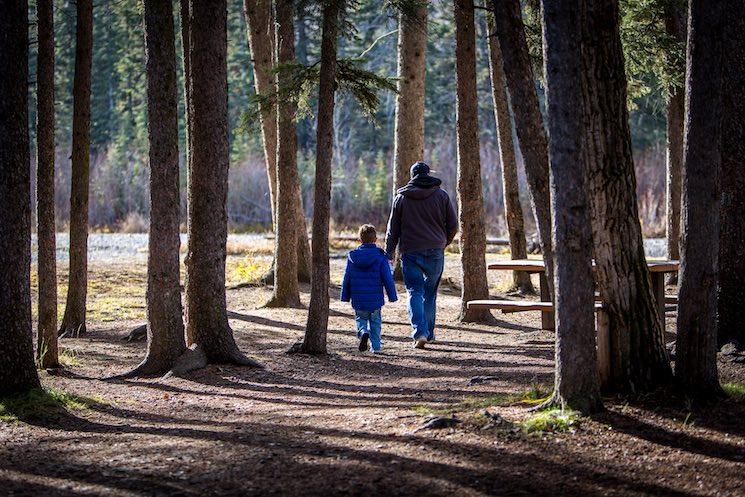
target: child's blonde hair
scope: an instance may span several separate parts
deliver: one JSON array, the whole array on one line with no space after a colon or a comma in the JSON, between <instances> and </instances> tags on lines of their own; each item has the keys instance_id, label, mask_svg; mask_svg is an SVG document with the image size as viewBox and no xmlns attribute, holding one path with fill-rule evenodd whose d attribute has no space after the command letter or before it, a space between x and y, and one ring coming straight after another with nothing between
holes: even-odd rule
<instances>
[{"instance_id":1,"label":"child's blonde hair","mask_svg":"<svg viewBox=\"0 0 745 497\"><path fill-rule=\"evenodd\" d=\"M359 240L363 243L374 243L377 239L377 234L376 229L373 225L369 224L363 224L359 229L358 234Z\"/></svg>"}]
</instances>

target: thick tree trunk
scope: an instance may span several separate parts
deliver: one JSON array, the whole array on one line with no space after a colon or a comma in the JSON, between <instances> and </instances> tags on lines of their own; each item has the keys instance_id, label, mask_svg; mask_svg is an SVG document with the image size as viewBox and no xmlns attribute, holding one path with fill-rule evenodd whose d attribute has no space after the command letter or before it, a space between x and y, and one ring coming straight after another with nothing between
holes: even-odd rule
<instances>
[{"instance_id":1,"label":"thick tree trunk","mask_svg":"<svg viewBox=\"0 0 745 497\"><path fill-rule=\"evenodd\" d=\"M403 13L399 13L398 66L397 72L398 80L398 92L396 96L394 150L393 194L409 181L409 170L412 164L424 159L424 118L427 32L427 5L423 2L417 9L415 17L409 17Z\"/></svg>"},{"instance_id":2,"label":"thick tree trunk","mask_svg":"<svg viewBox=\"0 0 745 497\"><path fill-rule=\"evenodd\" d=\"M37 175L36 180L38 259L37 257L38 301L37 356L40 368L55 368L59 366L58 356L57 323L56 230L55 221L54 194L55 142L54 75L55 44L52 0L37 0L37 24L38 54L36 79L37 93Z\"/></svg>"},{"instance_id":3,"label":"thick tree trunk","mask_svg":"<svg viewBox=\"0 0 745 497\"><path fill-rule=\"evenodd\" d=\"M479 148L478 111L476 65L474 7L473 0L454 0L456 38L456 89L457 149L458 175L457 179L462 283L462 296L459 320L463 322L493 322L493 317L487 309L467 308L468 300L489 299L489 291L486 273L486 242Z\"/></svg>"},{"instance_id":4,"label":"thick tree trunk","mask_svg":"<svg viewBox=\"0 0 745 497\"><path fill-rule=\"evenodd\" d=\"M26 0L3 0L0 4L0 67L4 68L0 73L0 171L0 196L4 204L0 212L0 358L0 397L25 392L40 386L33 355L30 279L31 249L30 155L28 129L28 6Z\"/></svg>"},{"instance_id":5,"label":"thick tree trunk","mask_svg":"<svg viewBox=\"0 0 745 497\"><path fill-rule=\"evenodd\" d=\"M745 284L745 181L745 95L745 11L745 5L741 2L729 2L734 5L728 10L729 21L726 29L723 91L722 154L721 184L722 194L721 205L719 263L718 319L718 346L730 342L736 342L741 349L745 348Z\"/></svg>"},{"instance_id":6,"label":"thick tree trunk","mask_svg":"<svg viewBox=\"0 0 745 497\"><path fill-rule=\"evenodd\" d=\"M651 281L644 252L636 198L636 184L626 103L626 80L618 22L618 0L586 0L583 22L583 87L586 109L586 163L588 170L588 189L591 203L594 250L598 286L609 317L611 332L610 341L612 350L610 388L627 392L647 391L671 381L671 370L664 343L663 328L652 291Z\"/></svg>"},{"instance_id":7,"label":"thick tree trunk","mask_svg":"<svg viewBox=\"0 0 745 497\"><path fill-rule=\"evenodd\" d=\"M190 99L188 103L191 120L190 181L188 187L188 240L186 294L188 313L187 327L190 344L201 350L209 362L256 365L239 351L228 323L226 306L225 273L227 228L227 214L226 203L228 184L229 153L227 111L227 8L225 0L191 0L189 16L190 74Z\"/></svg>"},{"instance_id":8,"label":"thick tree trunk","mask_svg":"<svg viewBox=\"0 0 745 497\"><path fill-rule=\"evenodd\" d=\"M247 26L249 46L253 64L253 71L255 91L260 95L267 95L274 92L274 77L272 73L274 66L274 21L272 11L272 2L268 0L244 0L244 12ZM277 139L276 108L275 104L269 104L261 108L261 126L262 140L270 195L272 224L276 225L276 155Z\"/></svg>"},{"instance_id":9,"label":"thick tree trunk","mask_svg":"<svg viewBox=\"0 0 745 497\"><path fill-rule=\"evenodd\" d=\"M299 243L298 232L304 229L299 222L305 218L299 215L295 203L295 195L299 196L299 182L297 164L297 139L295 123L296 104L288 100L278 102L277 129L277 156L276 160L277 198L276 208L274 269L275 271L273 296L266 305L270 307L300 307L298 272L299 263L298 250ZM277 61L281 64L295 60L293 5L290 0L277 0L276 5L276 37ZM278 87L286 85L288 76L280 73L276 78Z\"/></svg>"},{"instance_id":10,"label":"thick tree trunk","mask_svg":"<svg viewBox=\"0 0 745 497\"><path fill-rule=\"evenodd\" d=\"M529 56L519 0L493 0L496 31L503 58L503 65L518 138L525 165L525 169L544 260L546 265L547 275L551 295L553 296L553 262L551 234L550 188L548 158L548 146Z\"/></svg>"},{"instance_id":11,"label":"thick tree trunk","mask_svg":"<svg viewBox=\"0 0 745 497\"><path fill-rule=\"evenodd\" d=\"M489 15L487 28L489 49L489 61L494 111L502 172L502 177L505 217L509 238L511 259L527 259L527 248L523 214L519 196L519 188L517 168L512 131L501 51L498 38L493 34L495 30L493 17ZM513 271L513 288L524 294L531 294L535 293L529 274L521 271Z\"/></svg>"},{"instance_id":12,"label":"thick tree trunk","mask_svg":"<svg viewBox=\"0 0 745 497\"><path fill-rule=\"evenodd\" d=\"M720 226L720 168L722 164L722 114L725 110L723 103L723 53L730 46L725 47L722 32L728 22L733 22L728 5L736 2L707 2L700 0L691 0L689 12L686 83L687 87L685 153L683 172L683 200L682 263L680 277L676 348L676 376L689 395L704 397L716 396L721 393L717 370L717 280Z\"/></svg>"},{"instance_id":13,"label":"thick tree trunk","mask_svg":"<svg viewBox=\"0 0 745 497\"><path fill-rule=\"evenodd\" d=\"M313 268L309 311L305 335L300 351L309 354L326 354L326 349L329 309L329 229L332 175L334 102L336 85L338 24L341 2L334 1L325 5L323 10L320 77L318 99L318 115L313 225L312 226Z\"/></svg>"},{"instance_id":14,"label":"thick tree trunk","mask_svg":"<svg viewBox=\"0 0 745 497\"><path fill-rule=\"evenodd\" d=\"M681 198L681 172L683 157L683 149L685 88L677 86L670 88L671 92L667 105L667 146L666 169L667 173L666 192L666 225L667 255L668 259L675 260L680 259L680 220ZM684 8L680 3L670 2L665 11L665 24L667 33L678 41L685 44L686 38ZM672 273L668 279L669 284L677 284L677 273ZM681 66L680 71L684 72L685 68Z\"/></svg>"},{"instance_id":15,"label":"thick tree trunk","mask_svg":"<svg viewBox=\"0 0 745 497\"><path fill-rule=\"evenodd\" d=\"M59 331L60 335L77 335L86 332L87 268L87 251L90 159L90 111L93 11L92 0L77 0L76 5L76 29L75 70L73 88L72 180L71 184L69 273L66 305L61 327Z\"/></svg>"},{"instance_id":16,"label":"thick tree trunk","mask_svg":"<svg viewBox=\"0 0 745 497\"><path fill-rule=\"evenodd\" d=\"M145 26L150 174L150 217L147 298L147 352L145 360L127 376L148 376L162 374L170 370L186 349L180 290L179 175L177 88L175 42L172 6L171 1L155 0L144 0L144 16Z\"/></svg>"},{"instance_id":17,"label":"thick tree trunk","mask_svg":"<svg viewBox=\"0 0 745 497\"><path fill-rule=\"evenodd\" d=\"M551 191L554 234L554 279L556 314L555 388L551 402L566 408L588 413L602 409L597 361L594 319L594 285L592 273L592 241L589 223L589 204L586 191L584 159L582 155L583 115L583 98L581 86L580 21L580 1L543 0L542 8L548 119L550 138Z\"/></svg>"}]
</instances>

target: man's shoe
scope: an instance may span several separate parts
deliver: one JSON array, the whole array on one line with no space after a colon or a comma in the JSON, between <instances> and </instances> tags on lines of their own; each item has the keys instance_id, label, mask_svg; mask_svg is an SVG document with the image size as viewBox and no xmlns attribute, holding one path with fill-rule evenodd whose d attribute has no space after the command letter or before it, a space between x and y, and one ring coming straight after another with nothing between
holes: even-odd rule
<instances>
[{"instance_id":1,"label":"man's shoe","mask_svg":"<svg viewBox=\"0 0 745 497\"><path fill-rule=\"evenodd\" d=\"M360 352L364 352L368 350L369 346L368 347L369 333L365 333L361 336L358 349Z\"/></svg>"},{"instance_id":2,"label":"man's shoe","mask_svg":"<svg viewBox=\"0 0 745 497\"><path fill-rule=\"evenodd\" d=\"M416 339L414 343L414 348L420 349L424 349L427 342L427 340L423 338L418 338L420 339Z\"/></svg>"}]
</instances>

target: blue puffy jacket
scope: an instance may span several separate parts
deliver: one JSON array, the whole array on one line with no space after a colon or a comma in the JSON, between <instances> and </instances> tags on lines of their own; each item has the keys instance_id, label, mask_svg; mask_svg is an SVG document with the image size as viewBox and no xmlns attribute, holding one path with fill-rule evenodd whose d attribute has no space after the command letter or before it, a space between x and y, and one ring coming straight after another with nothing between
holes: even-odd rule
<instances>
[{"instance_id":1,"label":"blue puffy jacket","mask_svg":"<svg viewBox=\"0 0 745 497\"><path fill-rule=\"evenodd\" d=\"M381 308L384 304L383 288L385 288L389 301L394 303L397 299L397 293L388 261L383 250L373 243L363 244L349 253L342 285L341 300L347 302L351 300L353 309L363 311L372 311Z\"/></svg>"}]
</instances>

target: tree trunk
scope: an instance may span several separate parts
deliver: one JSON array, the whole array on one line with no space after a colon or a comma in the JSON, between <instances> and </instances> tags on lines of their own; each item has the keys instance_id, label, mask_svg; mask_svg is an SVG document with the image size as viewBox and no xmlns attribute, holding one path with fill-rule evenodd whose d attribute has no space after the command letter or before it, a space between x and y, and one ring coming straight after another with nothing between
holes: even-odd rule
<instances>
[{"instance_id":1,"label":"tree trunk","mask_svg":"<svg viewBox=\"0 0 745 497\"><path fill-rule=\"evenodd\" d=\"M611 332L610 341L612 350L610 388L626 392L647 391L670 382L671 370L664 343L663 329L652 290L651 281L645 257L636 199L636 183L626 103L626 81L623 56L619 33L617 0L586 0L583 22L583 87L586 109L586 163L588 171L588 189L591 206L593 239L598 287L608 314Z\"/></svg>"},{"instance_id":2,"label":"tree trunk","mask_svg":"<svg viewBox=\"0 0 745 497\"><path fill-rule=\"evenodd\" d=\"M667 105L667 152L666 163L667 177L666 188L667 258L671 260L678 260L680 256L680 220L681 198L681 172L683 157L683 148L685 88L673 85ZM667 33L679 42L686 44L684 9L680 3L670 2L665 11L665 24ZM668 279L669 284L677 284L677 273L672 273ZM686 68L680 68L682 73Z\"/></svg>"},{"instance_id":3,"label":"tree trunk","mask_svg":"<svg viewBox=\"0 0 745 497\"><path fill-rule=\"evenodd\" d=\"M493 16L488 16L488 27L489 61L494 111L502 172L502 177L505 217L509 238L511 259L527 259L527 248L523 214L519 196L519 189L517 168L510 116L509 111L501 51L498 38L493 34L495 30ZM513 288L524 294L531 294L535 293L529 274L521 271L513 271Z\"/></svg>"},{"instance_id":4,"label":"tree trunk","mask_svg":"<svg viewBox=\"0 0 745 497\"><path fill-rule=\"evenodd\" d=\"M473 0L454 0L456 38L456 85L457 153L458 174L457 178L461 264L462 276L462 296L459 320L463 322L493 322L493 317L487 309L467 309L468 300L489 299L489 291L486 273L486 242L479 148L478 110L476 65L474 7Z\"/></svg>"},{"instance_id":5,"label":"tree trunk","mask_svg":"<svg viewBox=\"0 0 745 497\"><path fill-rule=\"evenodd\" d=\"M268 95L274 91L274 77L272 73L274 66L274 21L272 13L272 2L268 0L244 0L244 10L247 26L249 46L253 64L253 71L255 91L260 95ZM272 225L276 225L276 155L277 141L276 108L274 103L261 107L261 126L262 140L270 194Z\"/></svg>"},{"instance_id":6,"label":"tree trunk","mask_svg":"<svg viewBox=\"0 0 745 497\"><path fill-rule=\"evenodd\" d=\"M188 313L187 327L190 344L201 350L209 362L256 365L239 351L228 323L226 306L225 273L227 228L227 211L226 206L229 158L227 103L227 11L226 0L190 0L189 24L190 66L190 99L188 103L192 125L190 139L190 179L188 187L188 240L186 294Z\"/></svg>"},{"instance_id":7,"label":"tree trunk","mask_svg":"<svg viewBox=\"0 0 745 497\"><path fill-rule=\"evenodd\" d=\"M73 119L71 188L69 258L69 273L66 305L62 323L59 331L60 335L78 335L86 331L87 267L88 212L89 198L90 150L90 111L93 13L92 0L77 0L76 5L76 29L75 70L73 86Z\"/></svg>"},{"instance_id":8,"label":"tree trunk","mask_svg":"<svg viewBox=\"0 0 745 497\"><path fill-rule=\"evenodd\" d=\"M525 165L525 169L535 217L551 295L553 296L553 272L552 237L548 156L548 146L529 56L519 0L493 0L496 31L503 58L503 65L518 138Z\"/></svg>"},{"instance_id":9,"label":"tree trunk","mask_svg":"<svg viewBox=\"0 0 745 497\"><path fill-rule=\"evenodd\" d=\"M270 307L300 307L298 279L299 258L298 253L299 240L298 233L305 228L298 225L304 216L299 218L295 203L295 195L299 195L299 182L297 164L297 139L295 123L296 104L287 99L278 103L277 128L277 152L276 165L277 191L276 220L275 224L274 285L273 296L266 305ZM276 43L278 63L286 63L295 60L293 5L291 0L276 0ZM277 88L288 84L288 76L281 73L276 78Z\"/></svg>"},{"instance_id":10,"label":"tree trunk","mask_svg":"<svg viewBox=\"0 0 745 497\"><path fill-rule=\"evenodd\" d=\"M54 177L55 159L55 137L54 80L55 44L52 0L37 0L37 25L38 53L36 83L37 89L37 174L36 178L37 194L37 225L38 257L37 261L38 299L37 359L41 368L59 368L57 330L56 234L54 201L55 197Z\"/></svg>"},{"instance_id":11,"label":"tree trunk","mask_svg":"<svg viewBox=\"0 0 745 497\"><path fill-rule=\"evenodd\" d=\"M416 15L413 19L403 13L399 13L398 68L398 93L396 97L394 150L393 197L397 189L405 185L409 180L409 168L416 162L424 159L424 121L427 27L427 4L423 2L416 10Z\"/></svg>"},{"instance_id":12,"label":"tree trunk","mask_svg":"<svg viewBox=\"0 0 745 497\"><path fill-rule=\"evenodd\" d=\"M326 347L329 312L329 229L332 175L334 102L336 85L338 24L341 2L333 1L323 7L320 77L318 99L318 106L316 162L313 223L312 228L313 266L309 312L304 339L300 351L309 354L326 354Z\"/></svg>"},{"instance_id":13,"label":"tree trunk","mask_svg":"<svg viewBox=\"0 0 745 497\"><path fill-rule=\"evenodd\" d=\"M0 196L4 204L0 212L0 358L0 397L21 393L40 387L33 354L30 282L31 245L30 158L28 128L28 6L26 0L7 0L2 3L2 14L0 20L0 67L6 68L0 72L0 153Z\"/></svg>"},{"instance_id":14,"label":"tree trunk","mask_svg":"<svg viewBox=\"0 0 745 497\"><path fill-rule=\"evenodd\" d=\"M736 342L741 350L745 347L745 288L743 284L745 277L745 214L745 125L742 120L745 115L745 6L742 2L729 2L735 5L728 10L730 20L726 28L724 72L723 91L722 153L721 188L721 222L719 258L718 321L718 346L730 342Z\"/></svg>"},{"instance_id":15,"label":"tree trunk","mask_svg":"<svg viewBox=\"0 0 745 497\"><path fill-rule=\"evenodd\" d=\"M589 206L585 182L585 167L582 154L583 116L583 99L581 83L580 24L579 11L580 1L543 0L542 5L548 120L550 139L551 188L553 223L555 229L554 276L556 319L555 386L551 402L586 414L602 409L597 361L594 316L594 283L592 273L592 241L589 223Z\"/></svg>"},{"instance_id":16,"label":"tree trunk","mask_svg":"<svg viewBox=\"0 0 745 497\"><path fill-rule=\"evenodd\" d=\"M147 354L142 363L127 375L132 376L148 376L162 374L170 370L186 349L180 290L179 175L177 85L174 22L171 2L160 0L144 0L148 110L148 125L150 172L150 216L147 297Z\"/></svg>"},{"instance_id":17,"label":"tree trunk","mask_svg":"<svg viewBox=\"0 0 745 497\"><path fill-rule=\"evenodd\" d=\"M721 393L718 377L716 360L717 322L717 279L720 226L720 168L722 164L723 121L721 117L726 110L723 104L723 52L730 49L723 42L722 32L728 22L733 22L735 18L730 15L734 2L707 2L700 0L691 0L689 12L686 83L687 87L685 153L683 172L683 199L682 262L680 278L676 347L676 376L689 395L704 397L716 396Z\"/></svg>"}]
</instances>

